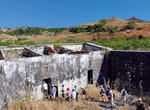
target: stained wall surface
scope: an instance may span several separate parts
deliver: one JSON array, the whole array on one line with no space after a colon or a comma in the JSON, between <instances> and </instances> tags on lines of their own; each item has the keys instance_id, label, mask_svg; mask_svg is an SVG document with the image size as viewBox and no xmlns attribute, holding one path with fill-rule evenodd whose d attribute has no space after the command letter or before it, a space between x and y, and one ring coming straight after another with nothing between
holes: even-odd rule
<instances>
[{"instance_id":1,"label":"stained wall surface","mask_svg":"<svg viewBox=\"0 0 150 110\"><path fill-rule=\"evenodd\" d=\"M146 52L128 51L111 51L108 57L108 74L111 81L115 81L118 80L124 82L123 85L130 88L135 89L140 89L142 87L143 90L146 91L150 91L150 85L149 87L150 81L150 60L149 62L150 56L150 52Z\"/></svg>"},{"instance_id":2,"label":"stained wall surface","mask_svg":"<svg viewBox=\"0 0 150 110\"><path fill-rule=\"evenodd\" d=\"M93 83L96 84L99 73L104 55L104 53L99 51L94 51L96 52L90 52L89 54L75 55L61 54L56 54L48 56L42 56L29 58L25 58L6 60L0 61L0 103L1 107L5 104L6 100L9 104L10 103L20 98L24 97L29 91L33 99L39 100L43 98L42 87L42 83L43 79L51 78L52 80L52 84L58 86L58 90L60 91L61 89L61 85L64 84L65 88L70 87L68 88L73 88L76 84L78 88L82 87L86 87L88 83L87 73L89 69L94 71L93 72Z\"/></svg>"}]
</instances>

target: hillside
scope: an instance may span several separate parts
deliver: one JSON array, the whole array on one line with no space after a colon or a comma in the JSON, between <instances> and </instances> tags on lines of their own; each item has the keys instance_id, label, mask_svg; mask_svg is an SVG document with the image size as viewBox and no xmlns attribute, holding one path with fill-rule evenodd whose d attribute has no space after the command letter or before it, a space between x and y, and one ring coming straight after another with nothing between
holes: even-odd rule
<instances>
[{"instance_id":1,"label":"hillside","mask_svg":"<svg viewBox=\"0 0 150 110\"><path fill-rule=\"evenodd\" d=\"M34 44L38 43L43 43L62 42L93 42L97 41L102 42L102 40L108 39L108 40L112 41L112 39L117 38L125 38L129 40L129 39L133 41L133 38L142 39L147 39L143 41L146 42L148 38L148 42L149 42L150 30L150 22L138 19L134 17L125 20L117 18L112 18L100 20L94 23L89 23L74 27L66 28L50 28L30 27L26 27L16 28L10 29L12 28L1 28L0 31L0 37L5 34L5 38L2 39L1 37L0 42L6 42L10 41L11 43L12 39L18 44L19 41L19 44L23 42L25 45L25 42L34 42ZM133 47L135 45L133 45L132 48L129 47L129 49L136 49L141 47ZM114 48L114 47L100 43L100 45L108 46L112 48ZM141 48L143 49L150 49L149 45L148 47L143 47ZM122 49L126 49L126 47L124 48L120 48ZM138 41L136 42L140 42L142 41Z\"/></svg>"}]
</instances>

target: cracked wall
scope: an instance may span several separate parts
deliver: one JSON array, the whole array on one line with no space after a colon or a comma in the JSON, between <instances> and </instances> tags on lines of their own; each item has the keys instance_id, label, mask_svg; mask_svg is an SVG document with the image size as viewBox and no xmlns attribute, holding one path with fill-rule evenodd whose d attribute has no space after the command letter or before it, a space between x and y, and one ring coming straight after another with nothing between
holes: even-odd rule
<instances>
[{"instance_id":1,"label":"cracked wall","mask_svg":"<svg viewBox=\"0 0 150 110\"><path fill-rule=\"evenodd\" d=\"M61 85L64 84L66 89L68 87L72 89L76 84L79 88L82 87L86 87L88 83L87 74L88 70L91 69L93 70L93 76L94 84L96 84L99 73L104 55L104 53L99 51L95 51L93 52L88 53L90 54L75 55L71 55L61 54L63 55L56 54L49 56L44 56L28 58L15 59L7 60L0 61L0 83L1 81L0 90L0 107L5 104L5 102L11 103L16 100L25 96L28 91L29 91L33 99L38 100L42 99L43 98L42 87L42 83L43 79L52 78L52 84L58 86L59 93L61 89Z\"/></svg>"}]
</instances>

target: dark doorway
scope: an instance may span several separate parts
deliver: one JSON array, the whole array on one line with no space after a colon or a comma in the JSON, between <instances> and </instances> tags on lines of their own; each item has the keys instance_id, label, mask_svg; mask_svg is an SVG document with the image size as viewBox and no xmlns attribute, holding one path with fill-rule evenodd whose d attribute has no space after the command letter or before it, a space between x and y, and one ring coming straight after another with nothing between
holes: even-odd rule
<instances>
[{"instance_id":1,"label":"dark doorway","mask_svg":"<svg viewBox=\"0 0 150 110\"><path fill-rule=\"evenodd\" d=\"M47 83L48 87L48 95L51 95L51 89L52 87L51 78L46 78L48 79L43 79L43 81L45 81Z\"/></svg>"},{"instance_id":2,"label":"dark doorway","mask_svg":"<svg viewBox=\"0 0 150 110\"><path fill-rule=\"evenodd\" d=\"M93 84L93 70L88 70L88 84Z\"/></svg>"}]
</instances>

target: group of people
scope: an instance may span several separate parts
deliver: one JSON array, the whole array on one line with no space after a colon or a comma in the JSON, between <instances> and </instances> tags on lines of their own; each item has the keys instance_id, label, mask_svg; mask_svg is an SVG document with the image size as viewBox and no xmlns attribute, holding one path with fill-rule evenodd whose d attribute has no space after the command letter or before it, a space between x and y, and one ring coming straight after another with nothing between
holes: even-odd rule
<instances>
[{"instance_id":1,"label":"group of people","mask_svg":"<svg viewBox=\"0 0 150 110\"><path fill-rule=\"evenodd\" d=\"M68 101L72 101L72 103L75 103L75 101L78 101L79 89L78 90L77 86L73 86L75 87L71 90L70 88L67 88L66 91L63 84L62 87L62 91L61 89L62 97L65 101L65 99ZM86 91L86 89L85 88L81 88L81 94L83 101L85 99Z\"/></svg>"},{"instance_id":2,"label":"group of people","mask_svg":"<svg viewBox=\"0 0 150 110\"><path fill-rule=\"evenodd\" d=\"M73 89L67 88L65 89L64 85L62 85L61 92L63 100L68 100L66 101L72 102L73 105L77 100L78 102L79 97L78 99L79 94L81 94L81 98L84 102L85 99L85 95L87 94L87 92L85 88L81 88L81 90L78 89L77 86L76 87L75 85ZM100 91L99 91L102 101L102 102L106 102L105 101L111 104L112 107L115 107L116 106L114 102L115 95L110 87L111 86L107 86L105 89L102 84L101 86L100 84ZM48 85L44 80L43 83L43 92L46 99L50 94L51 99L55 99L56 97L56 93L58 92L56 86L53 85L53 86L48 89ZM120 93L122 106L123 104L123 107L126 102L127 91L126 91L124 86L123 86L121 91ZM136 103L137 110L145 110L144 104L143 103L141 99L139 99ZM107 97L107 99L105 99L105 98L105 93Z\"/></svg>"},{"instance_id":3,"label":"group of people","mask_svg":"<svg viewBox=\"0 0 150 110\"><path fill-rule=\"evenodd\" d=\"M78 86L73 86L75 87L71 90L70 88L66 88L66 90L63 84L62 87L61 91L63 100L72 101L72 103L75 103L75 101L78 101L78 96L80 91L79 90L77 87ZM43 89L44 97L47 98L48 98L49 95L51 98L51 99L55 99L56 97L56 93L58 92L56 88L57 87L53 85L53 86L48 89L48 85L44 80L43 83ZM81 88L81 92L82 100L86 99L85 98L85 96L87 92L85 88Z\"/></svg>"},{"instance_id":4,"label":"group of people","mask_svg":"<svg viewBox=\"0 0 150 110\"><path fill-rule=\"evenodd\" d=\"M114 103L115 94L113 93L109 85L107 88L102 87L104 86L102 85L100 85L100 94L102 98L102 102L106 101L105 100L104 95L106 94L108 102L110 102L112 106L116 106ZM126 101L126 97L127 93L124 86L123 88L122 86L121 95L121 101L123 106Z\"/></svg>"},{"instance_id":5,"label":"group of people","mask_svg":"<svg viewBox=\"0 0 150 110\"><path fill-rule=\"evenodd\" d=\"M53 99L57 98L56 97L57 90L55 86L53 84L50 90L48 90L48 85L44 80L43 82L43 89L44 97L47 98L49 97L47 96L49 96ZM49 94L50 94L51 95L49 95Z\"/></svg>"},{"instance_id":6,"label":"group of people","mask_svg":"<svg viewBox=\"0 0 150 110\"><path fill-rule=\"evenodd\" d=\"M100 94L102 98L102 102L106 101L105 100L104 95L106 94L108 102L109 102L113 105L111 106L115 106L114 102L113 101L113 100L115 96L112 92L111 88L110 87L109 85L107 88L102 87L104 86L102 85L100 85Z\"/></svg>"},{"instance_id":7,"label":"group of people","mask_svg":"<svg viewBox=\"0 0 150 110\"><path fill-rule=\"evenodd\" d=\"M102 87L104 86L102 85L100 85L100 93L102 100L103 103L105 100L104 95L106 94L108 102L113 106L115 107L116 105L114 103L115 94L113 93L109 85L107 88ZM121 92L120 91L122 106L123 104L123 107L126 102L127 91L126 91L124 86L123 85ZM141 98L139 98L139 99L136 103L135 101L136 109L137 110L145 110L145 106Z\"/></svg>"}]
</instances>

